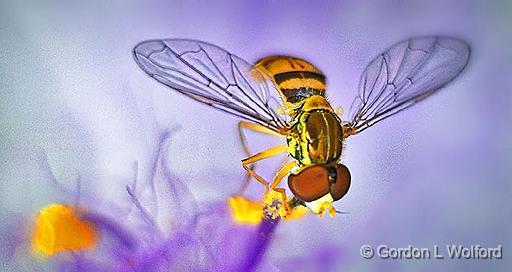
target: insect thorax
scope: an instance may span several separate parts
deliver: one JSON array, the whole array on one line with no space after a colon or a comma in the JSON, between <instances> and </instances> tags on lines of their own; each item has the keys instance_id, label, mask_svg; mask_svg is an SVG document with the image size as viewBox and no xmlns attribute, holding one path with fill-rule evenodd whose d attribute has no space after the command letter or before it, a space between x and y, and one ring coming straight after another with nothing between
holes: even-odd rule
<instances>
[{"instance_id":1,"label":"insect thorax","mask_svg":"<svg viewBox=\"0 0 512 272\"><path fill-rule=\"evenodd\" d=\"M301 112L296 118L292 128L296 133L291 134L287 139L288 149L289 154L299 162L299 166L305 166L313 164L329 164L337 162L341 156L343 136L341 122L334 112L323 109L316 109L318 110L306 111Z\"/></svg>"}]
</instances>

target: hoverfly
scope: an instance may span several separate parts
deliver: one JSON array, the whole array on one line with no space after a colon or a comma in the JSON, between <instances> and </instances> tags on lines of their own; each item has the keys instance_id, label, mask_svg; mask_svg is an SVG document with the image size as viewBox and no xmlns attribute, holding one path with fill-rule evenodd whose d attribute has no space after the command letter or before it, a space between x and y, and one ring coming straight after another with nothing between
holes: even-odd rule
<instances>
[{"instance_id":1,"label":"hoverfly","mask_svg":"<svg viewBox=\"0 0 512 272\"><path fill-rule=\"evenodd\" d=\"M327 210L333 217L336 212L331 203L340 199L347 193L351 182L351 176L347 167L340 163L344 140L365 130L371 126L414 105L435 93L458 76L465 67L469 59L470 51L468 44L455 38L429 36L409 39L395 44L371 61L360 78L359 93L352 104L348 120L342 121L326 98L326 78L318 68L304 59L287 56L271 56L260 60L254 65L215 45L195 40L171 39L143 41L134 48L134 56L137 63L147 74L168 87L199 102L242 119L239 124L240 133L246 152L248 152L242 128L285 138L285 143L255 154L250 154L242 162L244 169L254 178L265 186L265 196L275 192L281 195L281 205L285 207L278 212L278 216L286 217L295 206L307 206L312 212L322 215ZM254 171L252 163L286 152L293 160L280 169L272 182L268 182ZM288 188L295 196L287 202L286 190L278 185L288 175Z\"/></svg>"}]
</instances>

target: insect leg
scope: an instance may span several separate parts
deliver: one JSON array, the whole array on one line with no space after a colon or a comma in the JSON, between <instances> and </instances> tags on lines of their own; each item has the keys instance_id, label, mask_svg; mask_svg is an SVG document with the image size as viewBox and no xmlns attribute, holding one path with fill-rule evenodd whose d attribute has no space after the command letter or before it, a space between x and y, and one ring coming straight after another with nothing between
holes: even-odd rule
<instances>
[{"instance_id":1,"label":"insect leg","mask_svg":"<svg viewBox=\"0 0 512 272\"><path fill-rule=\"evenodd\" d=\"M287 215L291 214L291 210L288 204L285 188L276 188L284 177L289 174L292 168L296 166L296 161L293 161L288 163L279 170L274 179L269 189L277 192L281 194L282 202L285 209Z\"/></svg>"},{"instance_id":2,"label":"insect leg","mask_svg":"<svg viewBox=\"0 0 512 272\"><path fill-rule=\"evenodd\" d=\"M283 137L283 135L276 132L266 127L256 124L248 122L240 121L238 124L239 137L247 157L253 156L249 149L247 138L245 134L245 129L246 129L262 133L279 137ZM242 195L246 190L249 184L251 176L248 172L238 193L238 195ZM254 172L256 165L252 164L249 168Z\"/></svg>"},{"instance_id":3,"label":"insect leg","mask_svg":"<svg viewBox=\"0 0 512 272\"><path fill-rule=\"evenodd\" d=\"M248 165L261 160L283 153L287 151L287 145L278 145L280 146L273 147L242 160L242 165L247 172L258 181L265 186L265 189L268 190L269 188L269 183L265 181L262 177L255 173Z\"/></svg>"},{"instance_id":4,"label":"insect leg","mask_svg":"<svg viewBox=\"0 0 512 272\"><path fill-rule=\"evenodd\" d=\"M280 193L282 196L282 203L286 212L286 216L287 215L291 214L291 210L288 205L288 202L285 189L283 188L275 188L271 190L273 190Z\"/></svg>"},{"instance_id":5,"label":"insect leg","mask_svg":"<svg viewBox=\"0 0 512 272\"><path fill-rule=\"evenodd\" d=\"M290 162L281 168L277 174L276 175L270 187L271 189L275 189L283 178L290 173L291 169L296 166L296 161L291 161L293 162Z\"/></svg>"},{"instance_id":6,"label":"insect leg","mask_svg":"<svg viewBox=\"0 0 512 272\"><path fill-rule=\"evenodd\" d=\"M240 121L238 125L240 136L242 138L245 140L245 136L243 133L242 128L244 128L252 130L258 132L275 136L280 137L284 137L284 135L264 126L249 122L241 121Z\"/></svg>"}]
</instances>

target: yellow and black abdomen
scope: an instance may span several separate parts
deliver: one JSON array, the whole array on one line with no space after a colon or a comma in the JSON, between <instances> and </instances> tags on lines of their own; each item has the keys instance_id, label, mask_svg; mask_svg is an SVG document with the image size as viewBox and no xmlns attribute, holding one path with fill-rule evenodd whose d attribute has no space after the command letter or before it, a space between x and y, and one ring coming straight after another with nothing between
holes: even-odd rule
<instances>
[{"instance_id":1,"label":"yellow and black abdomen","mask_svg":"<svg viewBox=\"0 0 512 272\"><path fill-rule=\"evenodd\" d=\"M313 95L325 96L326 81L325 77L320 70L310 63L305 60L297 58L285 56L271 56L258 61L255 66L266 73L271 76L281 95L284 100L291 103L296 103Z\"/></svg>"},{"instance_id":2,"label":"yellow and black abdomen","mask_svg":"<svg viewBox=\"0 0 512 272\"><path fill-rule=\"evenodd\" d=\"M341 156L343 135L341 122L334 112L327 111L313 111L309 112L304 112L300 115L296 124L294 130L299 132L298 135L288 137L288 146L290 155L299 161L300 165L321 164L328 164L337 162Z\"/></svg>"}]
</instances>

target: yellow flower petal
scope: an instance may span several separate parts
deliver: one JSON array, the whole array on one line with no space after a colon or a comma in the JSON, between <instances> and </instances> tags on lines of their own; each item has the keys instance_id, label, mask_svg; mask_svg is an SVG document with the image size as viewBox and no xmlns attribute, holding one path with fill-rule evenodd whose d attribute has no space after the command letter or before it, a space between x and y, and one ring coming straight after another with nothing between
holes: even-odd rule
<instances>
[{"instance_id":1,"label":"yellow flower petal","mask_svg":"<svg viewBox=\"0 0 512 272\"><path fill-rule=\"evenodd\" d=\"M235 221L239 223L259 224L262 220L263 214L263 206L261 202L255 201L250 200L240 196L237 196L229 198L228 202L231 209L231 213Z\"/></svg>"},{"instance_id":2,"label":"yellow flower petal","mask_svg":"<svg viewBox=\"0 0 512 272\"><path fill-rule=\"evenodd\" d=\"M83 220L78 217L76 211L70 206L63 204L50 204L39 211L39 213L35 220L33 232L32 247L34 252L42 254L46 256L50 256L61 251L70 250L79 250L87 248L92 248L96 245L97 239L97 233L93 224Z\"/></svg>"}]
</instances>

